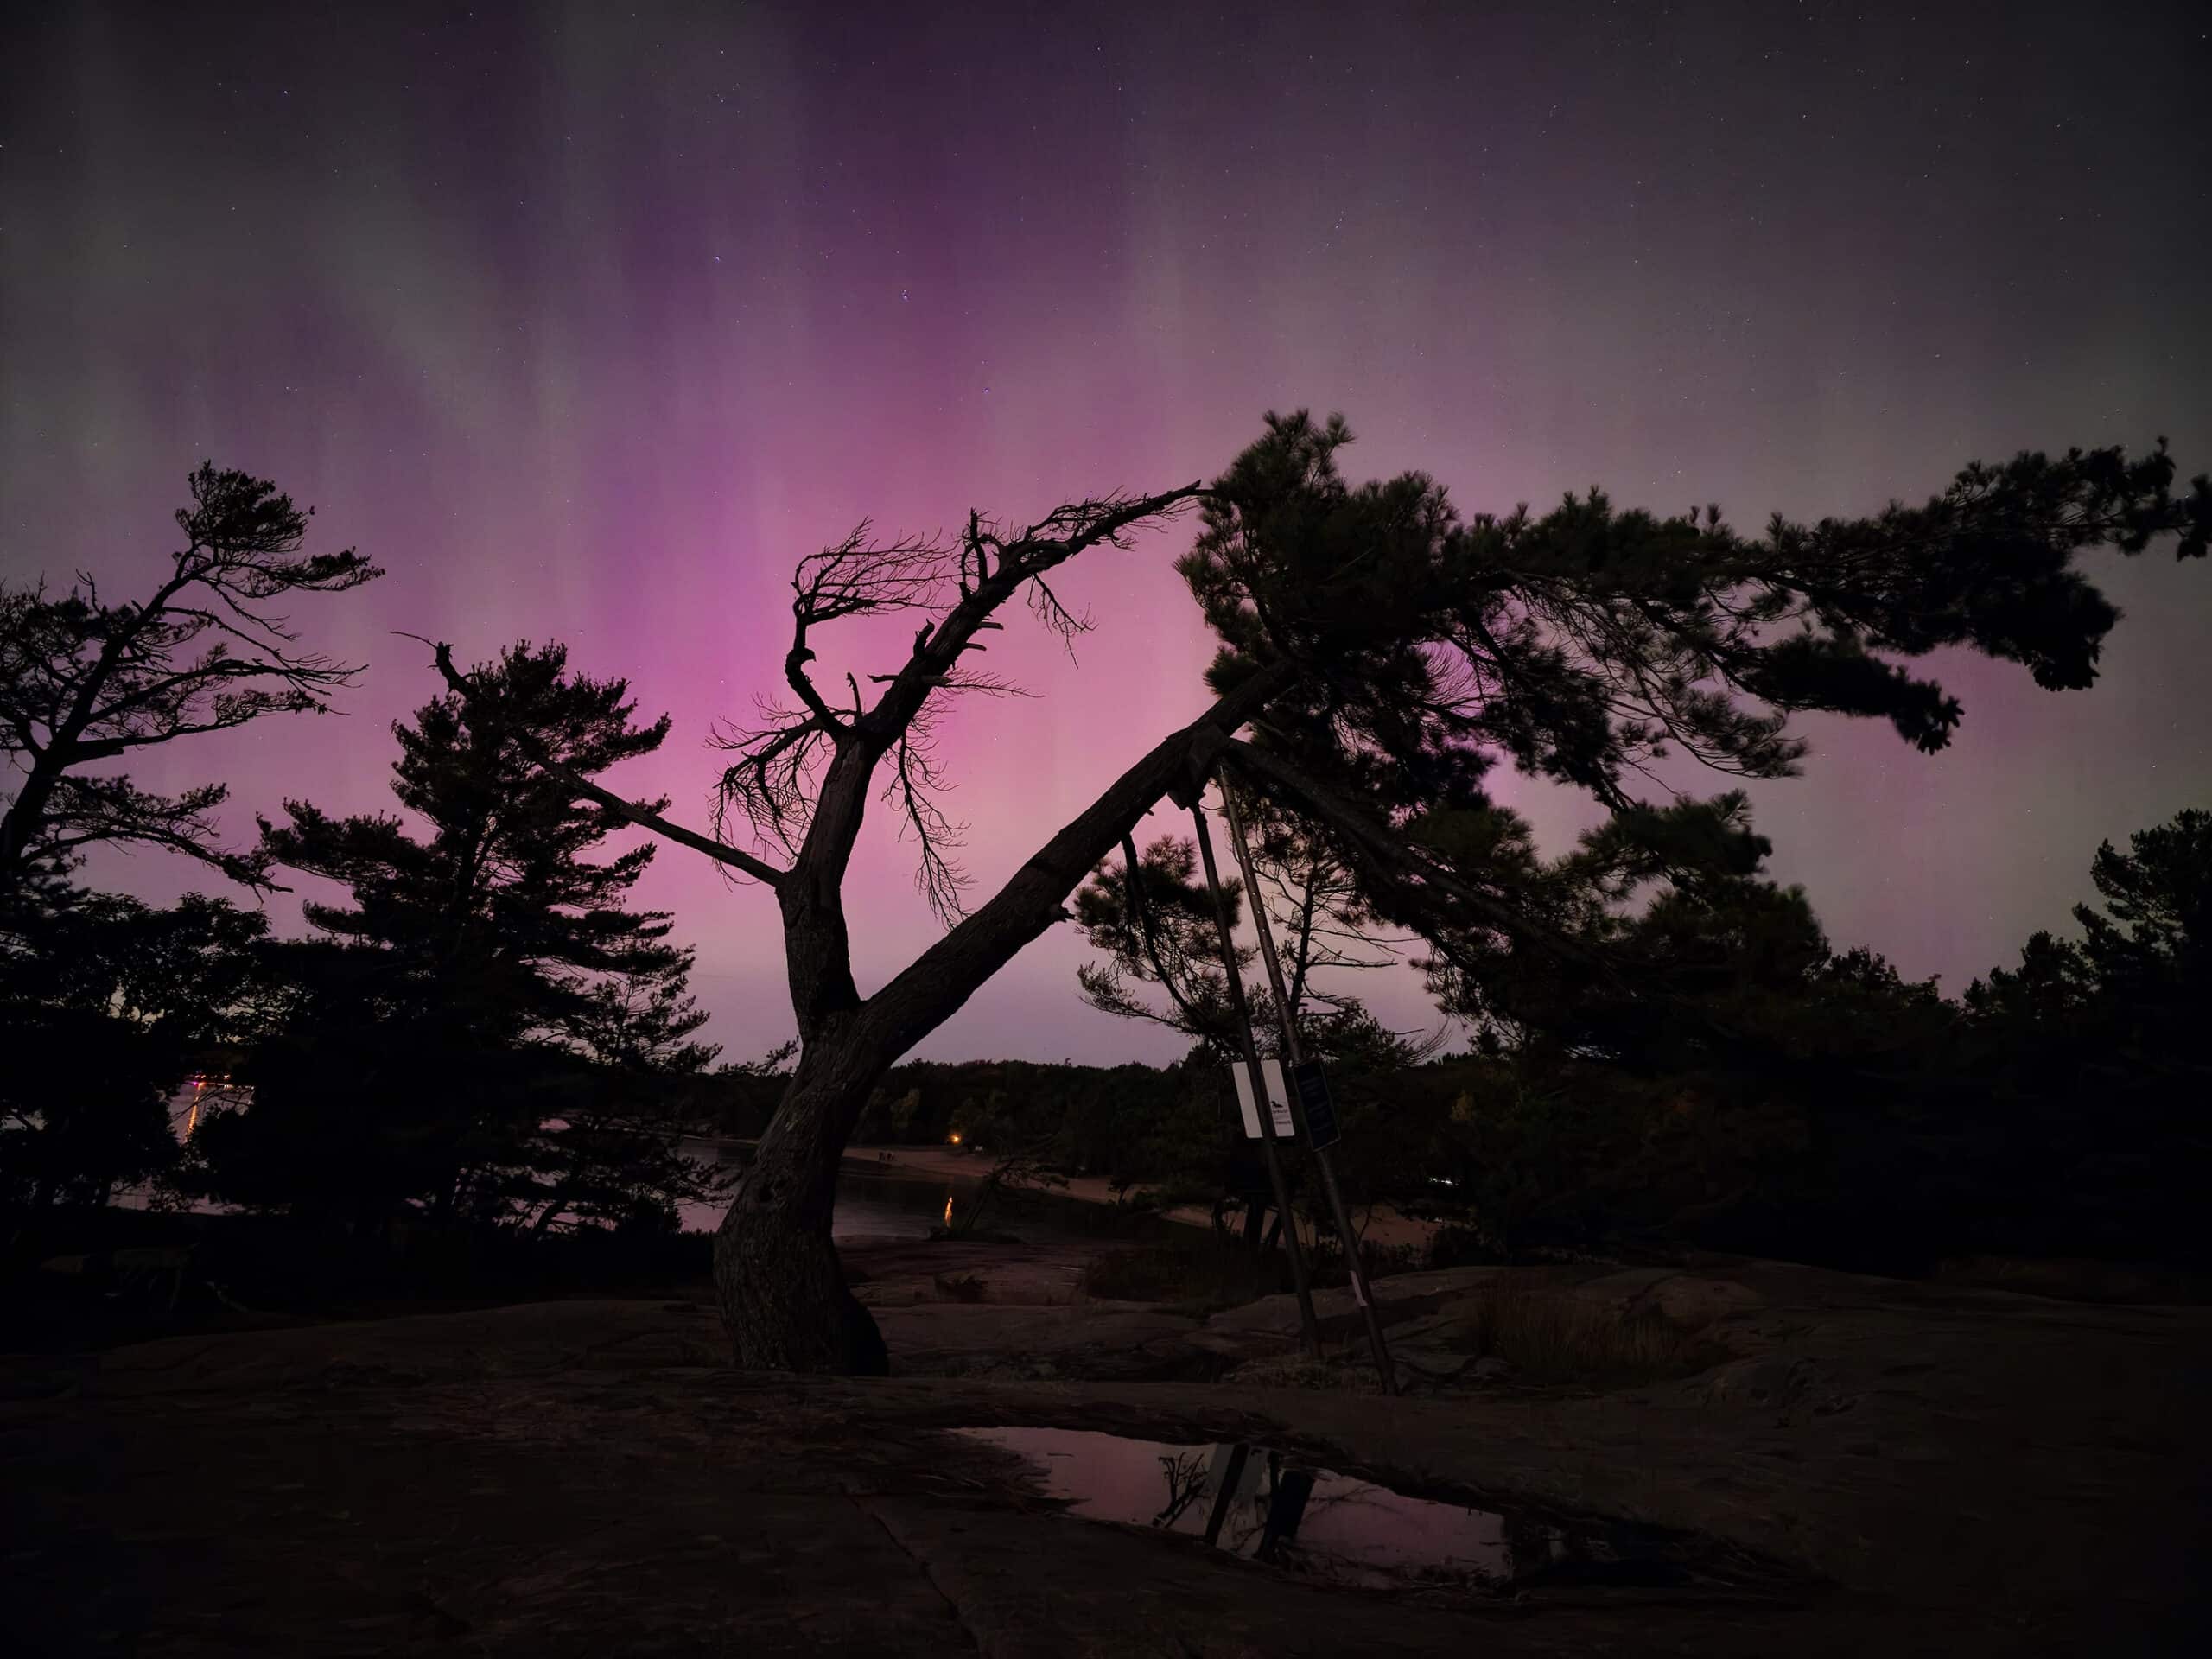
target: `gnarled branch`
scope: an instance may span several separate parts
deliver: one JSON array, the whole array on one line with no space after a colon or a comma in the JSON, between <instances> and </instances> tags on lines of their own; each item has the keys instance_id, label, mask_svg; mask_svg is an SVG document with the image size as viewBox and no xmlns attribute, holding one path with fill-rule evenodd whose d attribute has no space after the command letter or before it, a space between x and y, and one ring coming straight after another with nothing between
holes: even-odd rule
<instances>
[{"instance_id":1,"label":"gnarled branch","mask_svg":"<svg viewBox=\"0 0 2212 1659\"><path fill-rule=\"evenodd\" d=\"M585 798L592 800L616 816L694 850L773 888L780 885L786 872L753 855L688 829L602 786L550 759L530 734L517 730L511 734L517 745L533 763ZM449 688L466 701L475 693L468 679L454 667L451 646L446 643L423 641L433 645L435 665Z\"/></svg>"}]
</instances>

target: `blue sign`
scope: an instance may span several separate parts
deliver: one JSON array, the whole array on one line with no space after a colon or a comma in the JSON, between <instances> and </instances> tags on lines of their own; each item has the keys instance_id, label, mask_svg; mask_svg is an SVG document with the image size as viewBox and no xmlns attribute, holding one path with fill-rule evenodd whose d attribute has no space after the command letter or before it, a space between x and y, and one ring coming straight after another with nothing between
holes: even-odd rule
<instances>
[{"instance_id":1,"label":"blue sign","mask_svg":"<svg viewBox=\"0 0 2212 1659\"><path fill-rule=\"evenodd\" d=\"M1292 1069L1295 1093L1305 1122L1309 1143L1317 1150L1333 1146L1340 1141L1341 1135L1328 1089L1319 1061L1309 1060L1301 1062Z\"/></svg>"}]
</instances>

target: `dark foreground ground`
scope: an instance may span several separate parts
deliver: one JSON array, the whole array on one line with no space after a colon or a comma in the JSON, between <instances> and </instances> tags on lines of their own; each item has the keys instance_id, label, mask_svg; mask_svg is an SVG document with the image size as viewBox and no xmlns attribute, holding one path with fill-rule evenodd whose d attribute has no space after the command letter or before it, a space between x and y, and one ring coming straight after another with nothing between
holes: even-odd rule
<instances>
[{"instance_id":1,"label":"dark foreground ground","mask_svg":"<svg viewBox=\"0 0 2212 1659\"><path fill-rule=\"evenodd\" d=\"M694 1300L569 1300L432 1316L186 1337L82 1355L0 1361L0 1648L10 1653L579 1655L1595 1655L2124 1654L2204 1651L2212 1309L2091 1306L1740 1262L1665 1271L1549 1270L1543 1294L1697 1334L1695 1374L1623 1388L1540 1386L1471 1364L1471 1313L1490 1269L1411 1274L1383 1285L1409 1395L1393 1402L1363 1391L1353 1356L1319 1370L1296 1362L1282 1300L1214 1314L1075 1300L1072 1250L889 1244L853 1250L904 1374L882 1382L825 1382L725 1370L711 1312ZM1559 1517L1641 1522L1679 1537L1713 1568L1674 1586L1541 1585L1516 1593L1334 1590L1161 1533L1067 1517L1016 1460L944 1431L1003 1423L1106 1429L1166 1440L1256 1440L1424 1495ZM1352 1309L1334 1292L1323 1308L1346 1337Z\"/></svg>"}]
</instances>

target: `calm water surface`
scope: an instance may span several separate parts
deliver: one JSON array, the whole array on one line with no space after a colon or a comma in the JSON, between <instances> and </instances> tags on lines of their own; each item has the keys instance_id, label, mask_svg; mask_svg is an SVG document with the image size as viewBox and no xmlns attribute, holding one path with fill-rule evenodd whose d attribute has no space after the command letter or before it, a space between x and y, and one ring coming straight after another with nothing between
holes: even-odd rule
<instances>
[{"instance_id":1,"label":"calm water surface","mask_svg":"<svg viewBox=\"0 0 2212 1659\"><path fill-rule=\"evenodd\" d=\"M1261 1446L1154 1441L1090 1431L1028 1427L954 1428L949 1433L1009 1451L1030 1464L1038 1484L1077 1520L1148 1527L1199 1539L1225 1552L1270 1562L1293 1573L1370 1589L1495 1588L1549 1579L1651 1587L1722 1580L1711 1569L1725 1565L1725 1577L1755 1584L1761 1570L1746 1560L1704 1561L1697 1541L1628 1525L1593 1522L1570 1530L1551 1522L1411 1496Z\"/></svg>"},{"instance_id":2,"label":"calm water surface","mask_svg":"<svg viewBox=\"0 0 2212 1659\"><path fill-rule=\"evenodd\" d=\"M841 1238L867 1236L925 1239L932 1228L947 1225L956 1209L963 1209L980 1185L980 1179L934 1176L906 1170L874 1174L849 1161L838 1185L832 1236ZM1013 1231L1027 1239L1076 1239L1102 1236L1154 1237L1166 1224L1053 1195L1019 1194L995 1202L983 1226ZM686 1137L680 1146L685 1156L733 1170L742 1166L744 1150L734 1143ZM691 1204L681 1206L682 1225L686 1230L713 1231L720 1224L723 1207L715 1204ZM202 1103L200 1091L188 1086L172 1103L172 1126L182 1139ZM143 1208L148 1196L135 1189L118 1195L114 1201L124 1207ZM226 1091L225 1104L241 1104L251 1098L249 1089ZM203 1201L190 1206L195 1211L218 1213L226 1206Z\"/></svg>"},{"instance_id":3,"label":"calm water surface","mask_svg":"<svg viewBox=\"0 0 2212 1659\"><path fill-rule=\"evenodd\" d=\"M863 1172L849 1160L838 1185L831 1232L838 1238L868 1236L925 1238L932 1228L946 1225L954 1210L965 1207L981 1183L978 1179L925 1175L909 1171L880 1175ZM1027 1239L1153 1236L1173 1224L1117 1213L1109 1206L1088 1204L1054 1195L1019 1194L995 1204L982 1225L1012 1231ZM734 1169L742 1166L744 1153L727 1143L688 1140L681 1147L685 1155ZM683 1226L688 1230L713 1230L721 1223L721 1207L712 1204L683 1206Z\"/></svg>"}]
</instances>

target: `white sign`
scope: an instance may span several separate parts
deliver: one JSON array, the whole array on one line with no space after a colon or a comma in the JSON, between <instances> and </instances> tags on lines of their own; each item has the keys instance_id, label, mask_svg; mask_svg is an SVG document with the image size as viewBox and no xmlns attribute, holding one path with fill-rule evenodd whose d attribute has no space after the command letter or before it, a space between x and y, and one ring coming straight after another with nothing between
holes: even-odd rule
<instances>
[{"instance_id":1,"label":"white sign","mask_svg":"<svg viewBox=\"0 0 2212 1659\"><path fill-rule=\"evenodd\" d=\"M1232 1064L1230 1070L1246 1138L1257 1139L1262 1136L1262 1128L1256 1109L1255 1091L1245 1064L1240 1061Z\"/></svg>"},{"instance_id":2,"label":"white sign","mask_svg":"<svg viewBox=\"0 0 2212 1659\"><path fill-rule=\"evenodd\" d=\"M1292 1138L1294 1132L1287 1083L1280 1061L1268 1057L1260 1062L1270 1104L1275 1135L1283 1139ZM1262 1128L1256 1108L1256 1096L1247 1064L1240 1061L1230 1067L1246 1136L1251 1139L1262 1139Z\"/></svg>"}]
</instances>

